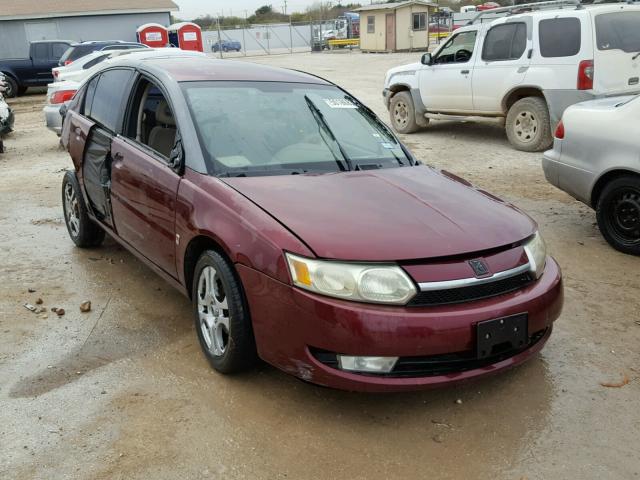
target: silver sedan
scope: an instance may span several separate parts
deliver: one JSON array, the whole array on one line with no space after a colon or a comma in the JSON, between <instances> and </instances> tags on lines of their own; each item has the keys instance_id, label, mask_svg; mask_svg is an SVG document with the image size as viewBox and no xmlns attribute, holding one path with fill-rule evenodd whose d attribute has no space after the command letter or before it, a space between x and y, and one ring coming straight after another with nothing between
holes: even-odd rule
<instances>
[{"instance_id":1,"label":"silver sedan","mask_svg":"<svg viewBox=\"0 0 640 480\"><path fill-rule=\"evenodd\" d=\"M598 225L603 236L613 247L625 253L640 255L640 95L620 97L612 97L581 103L568 108L556 130L553 149L544 153L543 168L548 181L589 206L595 209Z\"/></svg>"}]
</instances>

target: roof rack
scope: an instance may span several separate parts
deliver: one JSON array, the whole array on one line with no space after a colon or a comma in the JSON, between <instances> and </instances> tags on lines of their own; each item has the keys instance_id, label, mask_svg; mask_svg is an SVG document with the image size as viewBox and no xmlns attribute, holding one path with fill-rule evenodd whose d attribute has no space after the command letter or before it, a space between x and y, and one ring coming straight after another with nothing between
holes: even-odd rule
<instances>
[{"instance_id":1,"label":"roof rack","mask_svg":"<svg viewBox=\"0 0 640 480\"><path fill-rule=\"evenodd\" d=\"M533 11L554 8L561 8L567 6L572 6L578 9L582 8L580 0L553 0L551 1L547 1L509 6L486 10L480 12L466 24L471 25L475 23L482 23L483 17L490 15L498 18L499 14L511 15Z\"/></svg>"}]
</instances>

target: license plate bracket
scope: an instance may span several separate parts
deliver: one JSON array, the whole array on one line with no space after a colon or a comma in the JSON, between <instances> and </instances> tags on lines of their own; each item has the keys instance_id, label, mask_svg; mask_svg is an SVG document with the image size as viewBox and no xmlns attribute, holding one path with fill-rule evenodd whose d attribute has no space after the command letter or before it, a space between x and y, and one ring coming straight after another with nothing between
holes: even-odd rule
<instances>
[{"instance_id":1,"label":"license plate bracket","mask_svg":"<svg viewBox=\"0 0 640 480\"><path fill-rule=\"evenodd\" d=\"M528 343L528 315L525 313L479 322L476 327L476 346L477 358L482 359L507 351L523 348Z\"/></svg>"}]
</instances>

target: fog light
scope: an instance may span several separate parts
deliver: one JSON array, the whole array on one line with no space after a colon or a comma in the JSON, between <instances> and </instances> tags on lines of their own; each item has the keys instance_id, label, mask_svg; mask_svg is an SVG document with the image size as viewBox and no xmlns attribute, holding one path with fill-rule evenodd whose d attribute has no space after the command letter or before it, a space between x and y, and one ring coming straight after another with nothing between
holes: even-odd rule
<instances>
[{"instance_id":1,"label":"fog light","mask_svg":"<svg viewBox=\"0 0 640 480\"><path fill-rule=\"evenodd\" d=\"M340 367L343 370L360 372L383 373L388 373L392 371L399 357L384 357L362 356L351 356L337 355Z\"/></svg>"}]
</instances>

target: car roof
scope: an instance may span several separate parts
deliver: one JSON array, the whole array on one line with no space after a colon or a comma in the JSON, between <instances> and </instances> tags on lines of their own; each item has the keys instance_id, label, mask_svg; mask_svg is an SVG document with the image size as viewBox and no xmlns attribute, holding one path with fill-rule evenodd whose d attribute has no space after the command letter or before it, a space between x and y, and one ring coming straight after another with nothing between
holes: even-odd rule
<instances>
[{"instance_id":1,"label":"car roof","mask_svg":"<svg viewBox=\"0 0 640 480\"><path fill-rule=\"evenodd\" d=\"M176 82L201 81L259 81L305 83L332 85L331 83L321 78L307 73L236 60L221 60L203 56L179 56L168 53L164 56L157 54L148 56L143 53L137 53L135 57L128 55L122 55L116 59L112 59L110 65L118 65L134 67L159 76L165 76Z\"/></svg>"}]
</instances>

